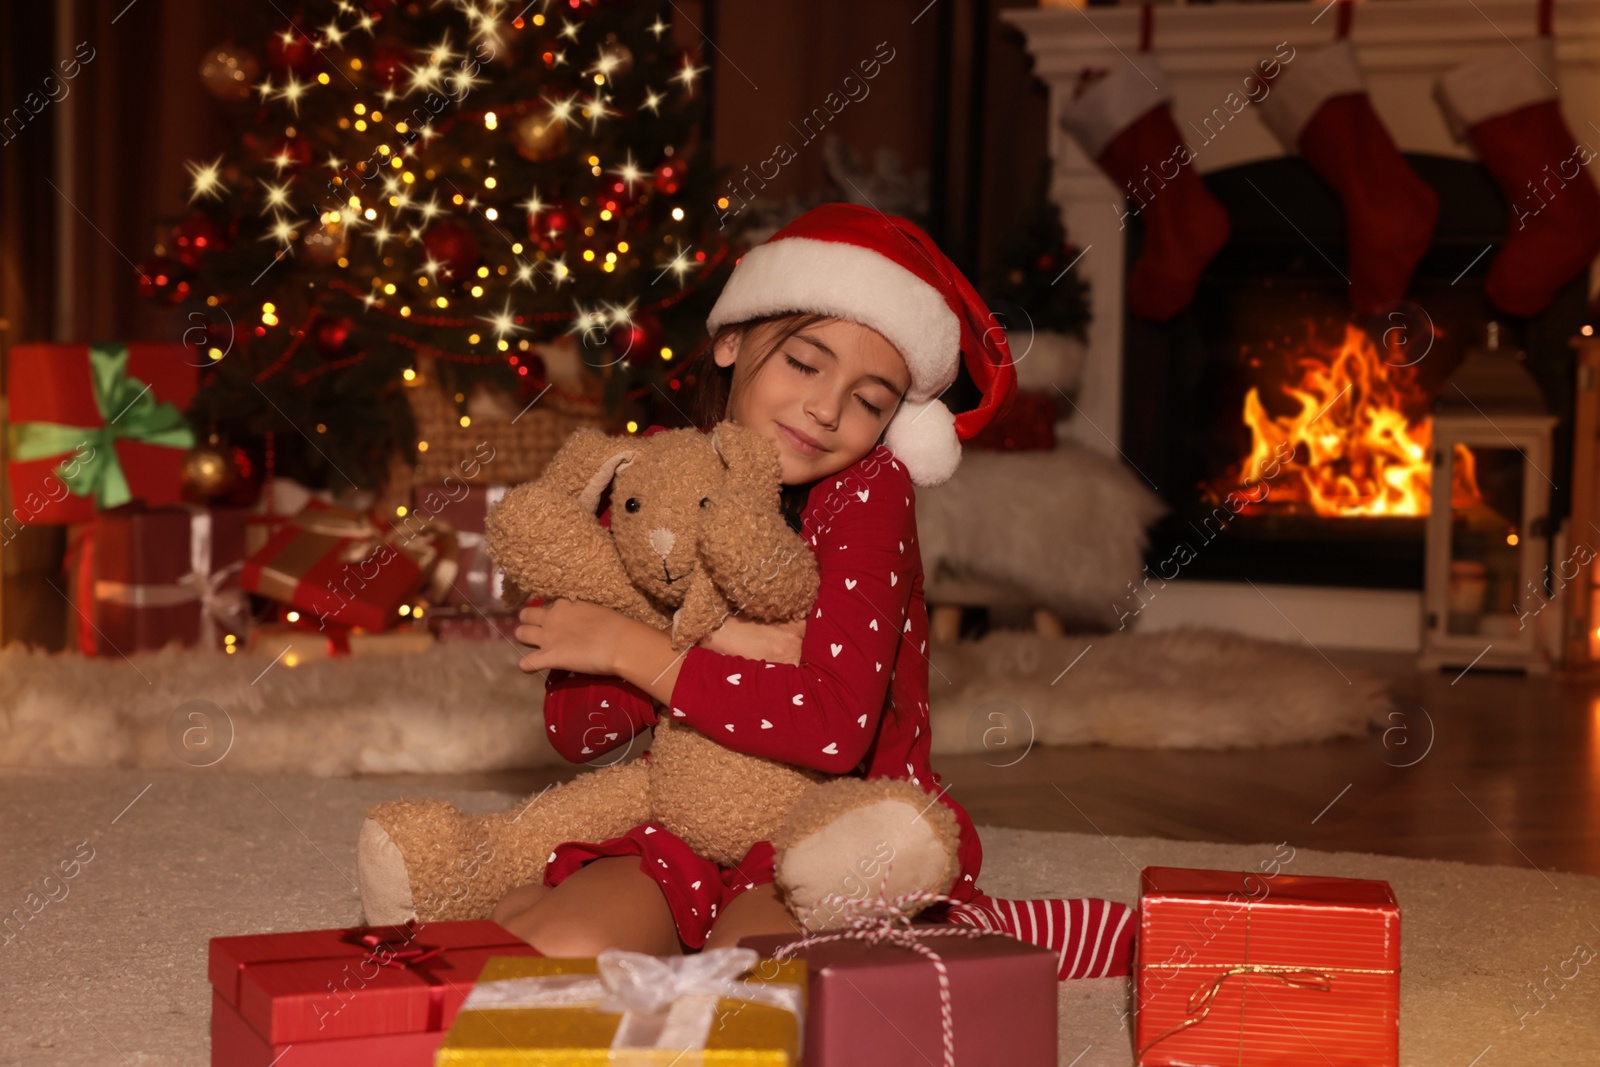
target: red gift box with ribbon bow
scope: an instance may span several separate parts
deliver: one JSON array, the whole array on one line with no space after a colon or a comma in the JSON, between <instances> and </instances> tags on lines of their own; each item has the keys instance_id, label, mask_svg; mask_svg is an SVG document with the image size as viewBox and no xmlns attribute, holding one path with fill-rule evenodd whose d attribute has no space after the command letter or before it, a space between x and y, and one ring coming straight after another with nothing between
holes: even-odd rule
<instances>
[{"instance_id":1,"label":"red gift box with ribbon bow","mask_svg":"<svg viewBox=\"0 0 1600 1067\"><path fill-rule=\"evenodd\" d=\"M1400 910L1390 885L1382 881L1285 874L1148 867L1141 872L1140 928L1135 966L1137 1005L1135 1048L1139 1067L1264 1067L1283 1064L1325 1064L1329 1067L1393 1067L1398 1061Z\"/></svg>"},{"instance_id":2,"label":"red gift box with ribbon bow","mask_svg":"<svg viewBox=\"0 0 1600 1067\"><path fill-rule=\"evenodd\" d=\"M243 563L246 513L241 509L188 507L148 509L129 504L100 513L75 547L77 562L76 606L82 612L78 627L78 648L87 655L111 655L158 649L175 640L185 646L222 647L227 634L242 637L249 621L248 599L238 585L238 575Z\"/></svg>"},{"instance_id":3,"label":"red gift box with ribbon bow","mask_svg":"<svg viewBox=\"0 0 1600 1067\"><path fill-rule=\"evenodd\" d=\"M399 607L413 602L428 576L443 580L448 574L441 564L449 559L448 577L454 574L455 542L453 533L427 522L382 525L359 513L314 500L270 536L265 546L246 560L240 581L245 590L291 605L321 628L329 623L378 631L400 622Z\"/></svg>"},{"instance_id":4,"label":"red gift box with ribbon bow","mask_svg":"<svg viewBox=\"0 0 1600 1067\"><path fill-rule=\"evenodd\" d=\"M208 974L213 987L212 1064L233 1067L354 1067L365 1064L404 1067L432 1067L434 1053L486 962L493 956L540 955L535 949L495 923L487 920L341 929L211 938Z\"/></svg>"},{"instance_id":5,"label":"red gift box with ribbon bow","mask_svg":"<svg viewBox=\"0 0 1600 1067\"><path fill-rule=\"evenodd\" d=\"M196 440L184 414L198 387L198 369L183 345L100 342L92 344L33 344L13 346L8 357L9 426L10 446L8 469L13 507L25 523L67 523L89 521L96 511L140 500L153 507L179 504L183 463Z\"/></svg>"},{"instance_id":6,"label":"red gift box with ribbon bow","mask_svg":"<svg viewBox=\"0 0 1600 1067\"><path fill-rule=\"evenodd\" d=\"M743 937L738 945L754 949L765 959L791 956L806 960L809 994L802 1059L806 1067L882 1067L886 1064L923 1063L945 1067L1054 1067L1058 1062L1057 958L1052 952L1009 937L983 933L972 927L890 920L854 922L844 931L796 939L792 934Z\"/></svg>"}]
</instances>

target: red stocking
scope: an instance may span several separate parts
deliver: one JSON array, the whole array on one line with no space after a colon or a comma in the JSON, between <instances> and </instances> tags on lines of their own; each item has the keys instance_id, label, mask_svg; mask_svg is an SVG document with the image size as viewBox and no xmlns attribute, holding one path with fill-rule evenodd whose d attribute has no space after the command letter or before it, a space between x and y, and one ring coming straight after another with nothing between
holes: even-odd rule
<instances>
[{"instance_id":1,"label":"red stocking","mask_svg":"<svg viewBox=\"0 0 1600 1067\"><path fill-rule=\"evenodd\" d=\"M1261 104L1262 118L1288 150L1296 150L1336 190L1344 209L1349 254L1346 270L1352 307L1360 314L1373 314L1403 299L1413 271L1429 247L1439 209L1437 194L1410 169L1370 103L1348 42L1340 42L1287 66Z\"/></svg>"},{"instance_id":2,"label":"red stocking","mask_svg":"<svg viewBox=\"0 0 1600 1067\"><path fill-rule=\"evenodd\" d=\"M1127 306L1135 315L1158 321L1170 319L1190 303L1205 267L1227 241L1231 228L1225 211L1207 189L1192 165L1194 154L1172 121L1164 79L1155 64L1142 55L1135 63L1123 65L1086 90L1061 116L1062 125L1128 197L1127 214L1144 219L1144 245L1127 281Z\"/></svg>"},{"instance_id":3,"label":"red stocking","mask_svg":"<svg viewBox=\"0 0 1600 1067\"><path fill-rule=\"evenodd\" d=\"M1555 88L1540 71L1556 72L1550 39L1539 38L1507 59L1497 56L1456 69L1439 80L1439 101L1458 137L1469 140L1508 200L1510 218L1506 240L1489 269L1485 290L1493 305L1519 317L1538 314L1551 303L1559 289L1590 264L1600 250L1600 194L1585 169L1596 153L1573 137L1561 114Z\"/></svg>"}]
</instances>

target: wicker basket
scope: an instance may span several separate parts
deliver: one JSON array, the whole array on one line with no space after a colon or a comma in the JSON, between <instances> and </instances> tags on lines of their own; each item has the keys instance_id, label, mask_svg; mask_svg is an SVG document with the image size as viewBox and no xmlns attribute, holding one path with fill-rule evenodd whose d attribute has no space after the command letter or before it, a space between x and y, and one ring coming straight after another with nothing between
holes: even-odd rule
<instances>
[{"instance_id":1,"label":"wicker basket","mask_svg":"<svg viewBox=\"0 0 1600 1067\"><path fill-rule=\"evenodd\" d=\"M463 428L457 408L430 377L420 377L405 390L418 430L419 443L414 467L398 456L391 462L390 475L379 502L384 511L411 504L415 487L444 485L446 477L476 485L515 485L538 478L549 460L574 430L585 426L607 431L606 419L599 400L551 390L513 419L478 419Z\"/></svg>"}]
</instances>

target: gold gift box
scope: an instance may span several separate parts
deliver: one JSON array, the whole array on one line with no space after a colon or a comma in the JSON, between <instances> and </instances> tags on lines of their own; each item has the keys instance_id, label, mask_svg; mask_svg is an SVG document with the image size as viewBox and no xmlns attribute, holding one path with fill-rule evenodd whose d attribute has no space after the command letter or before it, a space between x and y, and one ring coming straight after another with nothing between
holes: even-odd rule
<instances>
[{"instance_id":1,"label":"gold gift box","mask_svg":"<svg viewBox=\"0 0 1600 1067\"><path fill-rule=\"evenodd\" d=\"M582 1067L624 1064L688 1067L797 1067L800 1061L801 1021L783 1008L723 997L718 1000L715 1018L703 1050L633 1048L613 1050L611 1046L623 1014L588 1008L498 1008L462 1011L451 1026L435 1058L436 1067ZM538 957L494 957L484 966L477 983L533 977L598 973L597 960ZM762 960L738 981L788 983L805 990L807 970L803 960Z\"/></svg>"}]
</instances>

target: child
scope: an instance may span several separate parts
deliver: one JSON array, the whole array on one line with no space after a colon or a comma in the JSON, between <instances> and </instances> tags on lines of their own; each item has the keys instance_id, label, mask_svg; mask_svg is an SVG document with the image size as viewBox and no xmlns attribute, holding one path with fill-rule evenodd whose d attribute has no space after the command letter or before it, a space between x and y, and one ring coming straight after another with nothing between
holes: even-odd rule
<instances>
[{"instance_id":1,"label":"child","mask_svg":"<svg viewBox=\"0 0 1600 1067\"><path fill-rule=\"evenodd\" d=\"M970 285L924 232L905 220L853 205L829 204L808 212L742 256L707 320L714 341L698 374L695 423L705 429L725 417L761 433L778 449L788 517L818 558L822 588L804 624L788 629L730 620L704 644L674 655L665 634L598 605L563 599L522 611L517 639L536 648L522 662L523 670L549 670L545 709L552 742L566 757L586 761L626 743L657 720L658 708L735 750L833 774L909 778L951 809L960 827L959 874L948 894L956 900L925 915L1020 937L1058 952L1060 978L1128 974L1134 926L1127 906L1102 900L1004 901L976 889L982 850L971 820L930 768L927 621L912 488L947 481L960 459L960 442L981 430L1015 392L1015 373L1004 336ZM564 843L553 852L542 882L514 889L495 909L494 918L549 955L592 956L607 946L664 955L736 944L741 937L798 930L772 881L773 846L760 841L731 869L703 859L661 826L649 823L604 843ZM955 416L937 397L956 380L958 361L983 395L976 407Z\"/></svg>"}]
</instances>

